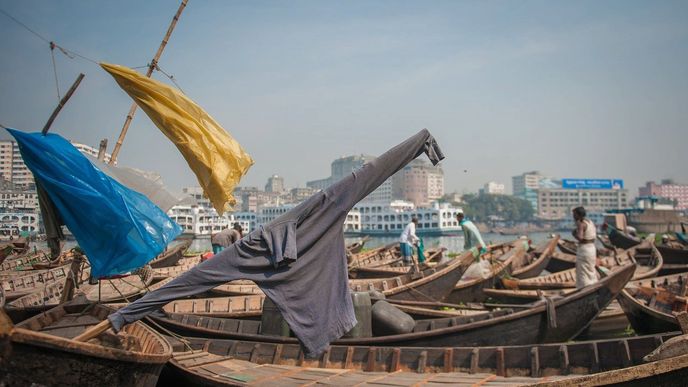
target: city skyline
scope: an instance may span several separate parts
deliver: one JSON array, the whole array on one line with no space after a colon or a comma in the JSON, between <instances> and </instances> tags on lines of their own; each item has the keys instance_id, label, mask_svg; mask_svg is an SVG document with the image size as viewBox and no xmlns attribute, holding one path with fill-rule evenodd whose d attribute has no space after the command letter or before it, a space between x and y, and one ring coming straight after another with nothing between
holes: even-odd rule
<instances>
[{"instance_id":1,"label":"city skyline","mask_svg":"<svg viewBox=\"0 0 688 387\"><path fill-rule=\"evenodd\" d=\"M276 2L233 3L192 1L183 13L159 66L233 135L257 161L239 185L263 187L266 175L279 174L288 186L303 187L307 181L328 175L331 161L342 155L379 154L425 126L434 134L447 156L443 164L446 192L475 192L488 181L502 182L511 193L511 177L536 168L547 175L578 178L622 178L632 194L648 181L670 178L688 184L682 147L688 139L688 112L683 106L688 95L688 24L687 2L650 3L625 1L560 3L537 2L501 3L467 2L377 2L323 3L306 1L287 4ZM86 57L136 67L148 63L179 4L178 0L139 3L77 2L50 3L31 1L0 4L1 8L46 37ZM0 123L26 131L39 130L58 101L48 45L1 14L2 51L7 54L0 68ZM108 137L111 151L131 101L97 65L79 58L69 59L55 50L61 94L82 71L86 78L52 129L63 136L94 147ZM120 154L120 165L157 171L173 191L197 182L177 150L139 110Z\"/></svg>"}]
</instances>

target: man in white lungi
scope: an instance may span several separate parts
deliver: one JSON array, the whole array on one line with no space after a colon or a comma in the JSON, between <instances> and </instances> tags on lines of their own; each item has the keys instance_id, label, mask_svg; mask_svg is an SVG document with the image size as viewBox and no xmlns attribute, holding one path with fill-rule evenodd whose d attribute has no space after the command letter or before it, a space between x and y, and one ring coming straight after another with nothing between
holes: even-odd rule
<instances>
[{"instance_id":1,"label":"man in white lungi","mask_svg":"<svg viewBox=\"0 0 688 387\"><path fill-rule=\"evenodd\" d=\"M414 264L414 269L417 270L418 269L417 265L413 259L413 250L412 245L418 245L419 239L416 234L416 228L419 221L417 217L413 216L411 220L407 225L402 233L400 237L400 247L401 253L403 260L403 265L408 266Z\"/></svg>"},{"instance_id":2,"label":"man in white lungi","mask_svg":"<svg viewBox=\"0 0 688 387\"><path fill-rule=\"evenodd\" d=\"M597 282L598 278L595 266L597 257L595 243L597 235L595 226L593 222L586 218L586 210L582 207L575 207L572 212L577 227L572 231L572 235L578 242L576 258L576 288L579 289Z\"/></svg>"}]
</instances>

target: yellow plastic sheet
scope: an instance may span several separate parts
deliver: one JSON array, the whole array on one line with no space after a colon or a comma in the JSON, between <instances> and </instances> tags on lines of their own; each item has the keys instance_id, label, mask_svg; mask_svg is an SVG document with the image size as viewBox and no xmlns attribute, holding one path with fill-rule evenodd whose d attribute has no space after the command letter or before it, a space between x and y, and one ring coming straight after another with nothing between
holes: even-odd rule
<instances>
[{"instance_id":1,"label":"yellow plastic sheet","mask_svg":"<svg viewBox=\"0 0 688 387\"><path fill-rule=\"evenodd\" d=\"M99 63L105 70L112 75L121 88L127 93L150 118L159 129L175 144L195 174L205 193L220 215L235 205L236 201L232 194L233 189L254 162L237 141L230 136L212 117L190 99L174 88L153 79L148 78L125 66Z\"/></svg>"}]
</instances>

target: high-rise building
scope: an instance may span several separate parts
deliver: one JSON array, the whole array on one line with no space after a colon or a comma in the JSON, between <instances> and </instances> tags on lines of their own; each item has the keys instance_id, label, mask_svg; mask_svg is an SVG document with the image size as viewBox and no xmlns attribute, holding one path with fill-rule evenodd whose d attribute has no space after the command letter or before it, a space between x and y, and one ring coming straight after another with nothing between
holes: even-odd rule
<instances>
[{"instance_id":1,"label":"high-rise building","mask_svg":"<svg viewBox=\"0 0 688 387\"><path fill-rule=\"evenodd\" d=\"M281 193L286 190L285 189L284 182L284 178L275 174L268 178L267 184L265 186L265 190L266 192L277 193Z\"/></svg>"},{"instance_id":2,"label":"high-rise building","mask_svg":"<svg viewBox=\"0 0 688 387\"><path fill-rule=\"evenodd\" d=\"M514 196L527 200L531 203L533 209L537 214L538 206L538 190L544 188L556 188L561 186L561 182L545 176L538 171L532 171L521 174L521 175L512 177L512 190Z\"/></svg>"},{"instance_id":3,"label":"high-rise building","mask_svg":"<svg viewBox=\"0 0 688 387\"><path fill-rule=\"evenodd\" d=\"M429 207L431 202L440 198L444 195L444 178L443 171L440 166L434 166L422 159L417 159L412 161L393 176L392 181L393 190L392 191L393 198L412 202L417 207Z\"/></svg>"},{"instance_id":4,"label":"high-rise building","mask_svg":"<svg viewBox=\"0 0 688 387\"><path fill-rule=\"evenodd\" d=\"M327 178L307 182L305 186L317 190L323 190L360 168L366 163L376 158L373 156L361 154L362 155L356 155L344 157L334 160L331 164L331 176ZM392 181L390 177L374 191L362 200L365 201L389 201L393 199L392 192Z\"/></svg>"},{"instance_id":5,"label":"high-rise building","mask_svg":"<svg viewBox=\"0 0 688 387\"><path fill-rule=\"evenodd\" d=\"M672 179L664 179L658 185L653 181L647 182L645 187L639 187L639 196L641 197L654 196L676 201L676 210L684 210L688 209L688 185L675 183Z\"/></svg>"},{"instance_id":6,"label":"high-rise building","mask_svg":"<svg viewBox=\"0 0 688 387\"><path fill-rule=\"evenodd\" d=\"M35 185L33 175L23 161L18 145L15 141L9 140L0 140L0 174L2 179L13 183L15 187L22 189L33 189ZM98 157L98 150L88 145L72 142L72 145L84 154L90 155L94 157ZM109 162L110 158L109 154L105 153L104 161Z\"/></svg>"},{"instance_id":7,"label":"high-rise building","mask_svg":"<svg viewBox=\"0 0 688 387\"><path fill-rule=\"evenodd\" d=\"M0 143L0 170L2 174L2 179L12 182L16 188L29 189L34 187L34 182L33 175L24 163L17 144L15 141L7 140L2 140Z\"/></svg>"}]
</instances>

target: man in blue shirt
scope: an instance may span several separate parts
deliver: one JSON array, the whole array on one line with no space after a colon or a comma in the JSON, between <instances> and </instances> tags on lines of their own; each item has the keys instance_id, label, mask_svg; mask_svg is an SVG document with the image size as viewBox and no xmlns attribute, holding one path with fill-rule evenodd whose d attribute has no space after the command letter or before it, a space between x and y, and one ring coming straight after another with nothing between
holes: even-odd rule
<instances>
[{"instance_id":1,"label":"man in blue shirt","mask_svg":"<svg viewBox=\"0 0 688 387\"><path fill-rule=\"evenodd\" d=\"M469 250L475 247L477 252L478 252L478 256L483 254L487 252L487 248L476 225L465 216L462 209L459 209L456 216L458 222L462 229L464 236L464 251Z\"/></svg>"}]
</instances>

